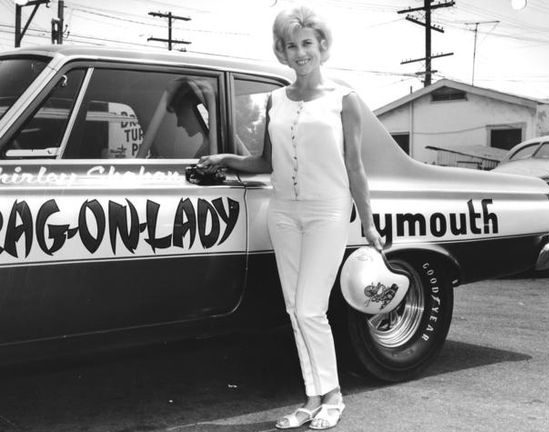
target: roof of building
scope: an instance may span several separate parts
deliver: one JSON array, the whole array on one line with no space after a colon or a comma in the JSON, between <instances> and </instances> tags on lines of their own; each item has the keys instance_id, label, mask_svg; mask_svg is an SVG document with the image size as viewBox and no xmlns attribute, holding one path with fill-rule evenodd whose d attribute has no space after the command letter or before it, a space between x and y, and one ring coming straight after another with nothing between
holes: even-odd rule
<instances>
[{"instance_id":1,"label":"roof of building","mask_svg":"<svg viewBox=\"0 0 549 432\"><path fill-rule=\"evenodd\" d=\"M374 113L379 116L391 111L431 93L443 87L447 87L457 89L469 93L506 102L536 109L537 105L547 103L547 101L533 98L515 95L491 89L484 88L448 79L441 79L433 84L411 93L375 110Z\"/></svg>"}]
</instances>

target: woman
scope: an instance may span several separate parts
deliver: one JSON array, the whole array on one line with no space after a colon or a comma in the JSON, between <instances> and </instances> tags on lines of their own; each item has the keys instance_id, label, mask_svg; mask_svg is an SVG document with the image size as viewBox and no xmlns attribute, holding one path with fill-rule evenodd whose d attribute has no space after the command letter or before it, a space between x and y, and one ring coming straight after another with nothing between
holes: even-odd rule
<instances>
[{"instance_id":1,"label":"woman","mask_svg":"<svg viewBox=\"0 0 549 432\"><path fill-rule=\"evenodd\" d=\"M163 120L166 113L174 113L177 119L177 126L184 129L189 137L200 136L202 144L193 152L196 158L214 151L217 147L217 115L215 91L207 81L186 77L178 77L169 82L160 99L136 156L136 158L146 158L153 149L153 145ZM208 124L205 124L197 113L197 108L201 104L208 112ZM178 152L189 152L181 142L174 151Z\"/></svg>"},{"instance_id":2,"label":"woman","mask_svg":"<svg viewBox=\"0 0 549 432\"><path fill-rule=\"evenodd\" d=\"M295 428L309 422L312 429L329 429L337 424L344 409L338 378L333 336L326 314L330 295L346 246L353 198L357 207L367 241L381 251L383 242L374 225L370 206L368 185L361 157L361 113L359 96L352 91L329 82L322 76L321 65L328 57L332 39L327 25L309 8L300 7L279 13L273 25L274 51L279 61L293 69L296 75L295 82L285 88L274 91L267 104L267 124L263 154L259 156L213 155L200 159L199 167L208 171L224 167L255 173L272 172L273 196L269 208L268 227L274 249L286 307L293 327L307 397L303 407L277 421L276 427L280 429Z\"/></svg>"}]
</instances>

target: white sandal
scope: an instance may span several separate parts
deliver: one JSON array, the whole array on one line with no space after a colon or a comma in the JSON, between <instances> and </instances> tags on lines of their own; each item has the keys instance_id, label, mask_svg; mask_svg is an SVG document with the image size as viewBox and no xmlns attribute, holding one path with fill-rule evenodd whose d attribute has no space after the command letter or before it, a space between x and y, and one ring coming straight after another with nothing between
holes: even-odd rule
<instances>
[{"instance_id":1,"label":"white sandal","mask_svg":"<svg viewBox=\"0 0 549 432\"><path fill-rule=\"evenodd\" d=\"M341 401L336 404L322 404L319 412L315 416L309 428L316 430L322 430L329 429L335 427L338 423L345 408L345 404Z\"/></svg>"},{"instance_id":2,"label":"white sandal","mask_svg":"<svg viewBox=\"0 0 549 432\"><path fill-rule=\"evenodd\" d=\"M312 410L304 408L298 408L292 413L281 418L274 426L278 429L291 429L300 427L305 424L312 421L321 408L320 406ZM296 416L300 411L308 415L301 420ZM288 420L282 425L278 424L284 420Z\"/></svg>"}]
</instances>

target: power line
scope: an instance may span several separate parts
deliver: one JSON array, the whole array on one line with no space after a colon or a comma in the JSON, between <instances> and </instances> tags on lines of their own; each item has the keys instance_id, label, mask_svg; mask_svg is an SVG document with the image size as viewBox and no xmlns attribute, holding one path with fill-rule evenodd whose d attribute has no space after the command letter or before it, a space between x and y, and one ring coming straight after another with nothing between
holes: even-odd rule
<instances>
[{"instance_id":1,"label":"power line","mask_svg":"<svg viewBox=\"0 0 549 432\"><path fill-rule=\"evenodd\" d=\"M105 45L105 43L116 43L127 46L146 47L151 48L149 44L143 43L131 42L123 41L101 37L71 33L69 39L72 40L77 39L81 39L80 43L92 45L96 46ZM29 34L28 37L35 38L43 39L44 37L48 37L48 32L45 30L33 29L28 29L36 34ZM0 29L0 33L12 34L12 31ZM7 27L11 28L13 26L9 26L0 24L0 27ZM98 42L91 42L96 41Z\"/></svg>"},{"instance_id":2,"label":"power line","mask_svg":"<svg viewBox=\"0 0 549 432\"><path fill-rule=\"evenodd\" d=\"M397 76L411 78L417 78L417 74L388 71L371 70L363 69L352 68L338 67L329 67L328 69L330 70L346 72L367 73L376 75L387 76Z\"/></svg>"},{"instance_id":3,"label":"power line","mask_svg":"<svg viewBox=\"0 0 549 432\"><path fill-rule=\"evenodd\" d=\"M95 12L86 10L81 8L73 8L73 10L79 11L85 13L102 17L106 17L112 19L135 24L164 28L165 26L158 24L150 22L141 21L100 13ZM197 33L210 33L220 35L248 36L250 35L250 33L236 32L224 31L220 31L205 29L201 29L185 28L185 31ZM105 24L101 19L96 21ZM173 27L176 28L175 24Z\"/></svg>"},{"instance_id":4,"label":"power line","mask_svg":"<svg viewBox=\"0 0 549 432\"><path fill-rule=\"evenodd\" d=\"M149 4L154 3L159 5L163 7L175 8L176 7L181 7L180 2L173 3L154 0L149 0L147 3ZM211 10L201 9L194 7L185 6L185 10L190 10L196 13L211 13Z\"/></svg>"},{"instance_id":5,"label":"power line","mask_svg":"<svg viewBox=\"0 0 549 432\"><path fill-rule=\"evenodd\" d=\"M511 39L519 41L532 42L539 42L543 44L549 44L549 39L539 38L527 36L523 34L523 33L519 35L515 34L496 32L492 30L488 32L484 32L478 29L478 33L481 34L504 38ZM462 31L473 31L469 29L464 28L460 25L450 23L446 23L445 25Z\"/></svg>"},{"instance_id":6,"label":"power line","mask_svg":"<svg viewBox=\"0 0 549 432\"><path fill-rule=\"evenodd\" d=\"M88 14L120 21L128 22L141 25L145 25L159 27L164 28L164 26L152 22L148 22L125 18L112 15L106 13L98 12L81 8L76 7L72 7L72 10L82 12Z\"/></svg>"},{"instance_id":7,"label":"power line","mask_svg":"<svg viewBox=\"0 0 549 432\"><path fill-rule=\"evenodd\" d=\"M515 18L511 18L509 15L503 14L494 9L486 9L481 7L476 4L472 4L464 0L460 0L456 7L463 11L468 11L489 19L497 19L503 24L518 28L522 31L526 28L531 28L537 30L547 31L549 29L546 27L541 27L533 26L530 24L521 20Z\"/></svg>"},{"instance_id":8,"label":"power line","mask_svg":"<svg viewBox=\"0 0 549 432\"><path fill-rule=\"evenodd\" d=\"M339 8L351 9L355 12L360 11L370 11L374 10L377 11L393 13L396 5L390 5L386 3L373 3L360 1L338 0L324 0L329 4L333 5Z\"/></svg>"}]
</instances>

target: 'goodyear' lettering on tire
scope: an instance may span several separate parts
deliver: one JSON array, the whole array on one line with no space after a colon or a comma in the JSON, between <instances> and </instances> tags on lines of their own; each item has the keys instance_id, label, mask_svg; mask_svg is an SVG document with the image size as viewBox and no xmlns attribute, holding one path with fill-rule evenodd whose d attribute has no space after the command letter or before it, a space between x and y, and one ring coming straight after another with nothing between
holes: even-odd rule
<instances>
[{"instance_id":1,"label":"'goodyear' lettering on tire","mask_svg":"<svg viewBox=\"0 0 549 432\"><path fill-rule=\"evenodd\" d=\"M426 326L421 336L424 341L428 341L435 330L439 316L441 303L440 295L440 289L436 272L434 266L433 267L429 261L422 264L422 269L426 277L425 279L428 285L428 290L430 297L429 301L432 304L430 314L427 320Z\"/></svg>"}]
</instances>

